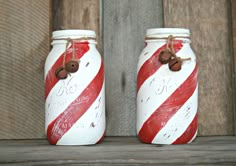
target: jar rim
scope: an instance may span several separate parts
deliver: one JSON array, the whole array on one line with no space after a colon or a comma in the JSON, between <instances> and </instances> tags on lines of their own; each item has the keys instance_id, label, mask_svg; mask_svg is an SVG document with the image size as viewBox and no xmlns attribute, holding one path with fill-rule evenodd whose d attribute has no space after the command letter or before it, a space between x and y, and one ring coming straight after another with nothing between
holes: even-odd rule
<instances>
[{"instance_id":1,"label":"jar rim","mask_svg":"<svg viewBox=\"0 0 236 166\"><path fill-rule=\"evenodd\" d=\"M96 35L95 31L91 30L74 29L68 29L70 30L59 30L53 31L52 35L52 39L65 38L72 37L72 36L76 38L81 37L91 37L95 38L96 36Z\"/></svg>"},{"instance_id":2,"label":"jar rim","mask_svg":"<svg viewBox=\"0 0 236 166\"><path fill-rule=\"evenodd\" d=\"M188 36L190 35L190 31L189 29L181 28L150 28L152 29L147 29L146 32L146 36L161 36L166 35L181 36Z\"/></svg>"}]
</instances>

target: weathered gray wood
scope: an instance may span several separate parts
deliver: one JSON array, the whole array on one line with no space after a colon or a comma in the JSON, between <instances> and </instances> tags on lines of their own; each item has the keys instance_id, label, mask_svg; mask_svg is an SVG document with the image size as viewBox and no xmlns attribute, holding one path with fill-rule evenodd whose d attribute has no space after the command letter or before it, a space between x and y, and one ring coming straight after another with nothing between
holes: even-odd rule
<instances>
[{"instance_id":1,"label":"weathered gray wood","mask_svg":"<svg viewBox=\"0 0 236 166\"><path fill-rule=\"evenodd\" d=\"M99 35L100 37L99 22L100 18L99 17L99 0L53 0L53 30L75 29L85 29L92 30L96 31L97 39L100 43L100 40Z\"/></svg>"},{"instance_id":2,"label":"weathered gray wood","mask_svg":"<svg viewBox=\"0 0 236 166\"><path fill-rule=\"evenodd\" d=\"M53 146L48 144L46 140L4 140L0 141L0 164L4 165L79 165L141 165L145 164L152 165L171 165L169 164L179 165L236 165L236 137L229 136L227 137L198 137L192 144L184 145L152 145L140 143L136 137L105 137L105 140L100 144L93 146Z\"/></svg>"},{"instance_id":3,"label":"weathered gray wood","mask_svg":"<svg viewBox=\"0 0 236 166\"><path fill-rule=\"evenodd\" d=\"M199 61L199 135L233 135L234 133L233 105L233 101L232 78L232 64L233 60L230 53L229 26L229 18L228 5L229 1L225 0L163 0L164 12L164 23L165 27L176 27L189 28L191 32L192 47L196 54Z\"/></svg>"},{"instance_id":4,"label":"weathered gray wood","mask_svg":"<svg viewBox=\"0 0 236 166\"><path fill-rule=\"evenodd\" d=\"M41 0L37 1L27 0L0 0L0 139L44 138L44 83L43 78L44 62L49 51L50 47L49 43L50 25L50 0Z\"/></svg>"},{"instance_id":5,"label":"weathered gray wood","mask_svg":"<svg viewBox=\"0 0 236 166\"><path fill-rule=\"evenodd\" d=\"M53 30L72 29L88 29L95 30L98 35L99 33L99 0L53 0Z\"/></svg>"},{"instance_id":6,"label":"weathered gray wood","mask_svg":"<svg viewBox=\"0 0 236 166\"><path fill-rule=\"evenodd\" d=\"M103 33L104 54L106 74L106 93L107 127L107 135L112 136L126 136L135 135L136 100L136 67L139 55L144 46L144 38L146 29L163 26L162 11L162 0L150 0L146 1L140 0L127 0L123 1L119 0L103 0Z\"/></svg>"},{"instance_id":7,"label":"weathered gray wood","mask_svg":"<svg viewBox=\"0 0 236 166\"><path fill-rule=\"evenodd\" d=\"M231 25L233 27L229 27L232 28L230 32L231 32L233 36L231 42L233 42L233 46L232 50L234 62L233 69L232 68L233 72L233 78L232 78L234 90L233 92L234 94L234 135L236 135L236 2L235 0L231 0L231 4L229 6L231 14L231 20L232 18Z\"/></svg>"}]
</instances>

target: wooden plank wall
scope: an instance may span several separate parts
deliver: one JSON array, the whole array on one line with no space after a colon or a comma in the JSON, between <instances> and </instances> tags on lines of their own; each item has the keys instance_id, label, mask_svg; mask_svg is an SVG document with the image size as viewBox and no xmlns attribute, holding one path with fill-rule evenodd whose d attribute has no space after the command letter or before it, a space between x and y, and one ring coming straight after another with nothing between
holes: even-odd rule
<instances>
[{"instance_id":1,"label":"wooden plank wall","mask_svg":"<svg viewBox=\"0 0 236 166\"><path fill-rule=\"evenodd\" d=\"M228 0L223 0L163 0L164 14L164 27L180 27L189 28L191 31L192 47L196 54L199 61L199 135L233 135L234 133L233 103L235 102L233 98L232 79L232 56L230 53L230 42L229 23Z\"/></svg>"},{"instance_id":2,"label":"wooden plank wall","mask_svg":"<svg viewBox=\"0 0 236 166\"><path fill-rule=\"evenodd\" d=\"M100 29L99 24L100 26L99 19L99 0L53 0L53 30L75 29L85 29L92 30L96 31L97 39L100 45Z\"/></svg>"},{"instance_id":3,"label":"wooden plank wall","mask_svg":"<svg viewBox=\"0 0 236 166\"><path fill-rule=\"evenodd\" d=\"M233 95L234 99L234 133L236 136L236 2L235 0L231 0L231 4L229 6L231 16L231 24L232 32L231 30L232 35L232 39L231 41L233 45L232 46L233 60L234 64L233 69L233 80L234 92L233 90L234 96Z\"/></svg>"},{"instance_id":4,"label":"wooden plank wall","mask_svg":"<svg viewBox=\"0 0 236 166\"><path fill-rule=\"evenodd\" d=\"M36 1L28 0L0 0L0 72L0 139L11 139L40 138L44 137L44 83L43 78L44 62L49 51L50 17L50 0L40 0Z\"/></svg>"},{"instance_id":5,"label":"wooden plank wall","mask_svg":"<svg viewBox=\"0 0 236 166\"><path fill-rule=\"evenodd\" d=\"M235 78L236 66L233 73L233 58L230 52L231 46L230 40L231 30L230 19L232 18L235 53L236 51L235 38L236 8L235 2L231 0L232 7L231 14L229 10L229 0L150 0L146 1L140 0L53 0L53 6L51 10L51 0L41 0L37 1L27 0L0 0L0 72L0 127L0 139L44 138L44 97L43 68L45 60L50 48L49 44L51 35L50 24L53 24L52 30L69 29L88 29L95 30L98 36L97 38L104 57L106 73L106 101L107 129L106 136L136 136L135 130L136 114L136 67L139 55L144 46L145 29L163 27L163 21L165 27L176 27L189 28L192 33L192 46L200 63L199 78L199 135L230 135L234 134L235 115L233 106L235 101L233 87L233 78Z\"/></svg>"},{"instance_id":6,"label":"wooden plank wall","mask_svg":"<svg viewBox=\"0 0 236 166\"><path fill-rule=\"evenodd\" d=\"M139 54L144 47L144 40L146 29L156 27L163 27L162 8L162 0L150 0L146 1L140 0L126 0L122 1L118 0L103 0L103 37L106 78L106 97L107 129L107 135L114 136L125 136L136 135L135 131L136 119L136 71Z\"/></svg>"},{"instance_id":7,"label":"wooden plank wall","mask_svg":"<svg viewBox=\"0 0 236 166\"><path fill-rule=\"evenodd\" d=\"M143 40L146 29L152 27L161 27L163 22L162 15L162 5L161 0L155 1L144 2L140 0L119 1L115 0L110 1L106 0L102 0L102 9L103 17L99 19L99 0L91 0L87 1L83 0L53 0L53 30L66 29L90 29L95 30L98 35L97 40L105 39L98 45L104 44L104 47L100 48L100 50L104 50L104 57L106 73L106 103L107 125L107 135L135 135L135 112L136 108L135 104L136 88L136 70L137 60L143 46ZM101 25L103 36L99 36L99 25ZM100 19L104 22L98 23ZM128 41L129 47L127 44Z\"/></svg>"}]
</instances>

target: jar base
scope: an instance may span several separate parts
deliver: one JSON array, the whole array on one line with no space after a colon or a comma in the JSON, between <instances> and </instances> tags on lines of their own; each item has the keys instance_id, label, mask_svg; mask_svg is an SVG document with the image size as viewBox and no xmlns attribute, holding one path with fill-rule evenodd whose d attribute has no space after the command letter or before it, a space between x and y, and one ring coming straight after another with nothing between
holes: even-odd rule
<instances>
[{"instance_id":1,"label":"jar base","mask_svg":"<svg viewBox=\"0 0 236 166\"><path fill-rule=\"evenodd\" d=\"M75 143L59 143L54 145L59 146L87 146L94 145L97 143L79 143L81 144Z\"/></svg>"}]
</instances>

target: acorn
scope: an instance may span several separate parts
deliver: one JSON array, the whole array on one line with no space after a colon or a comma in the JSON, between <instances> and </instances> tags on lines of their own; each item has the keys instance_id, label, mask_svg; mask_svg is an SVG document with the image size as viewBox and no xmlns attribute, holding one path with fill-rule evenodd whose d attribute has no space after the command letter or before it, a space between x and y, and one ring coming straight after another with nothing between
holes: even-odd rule
<instances>
[{"instance_id":1,"label":"acorn","mask_svg":"<svg viewBox=\"0 0 236 166\"><path fill-rule=\"evenodd\" d=\"M67 72L64 67L60 67L56 69L55 74L56 78L61 79L66 79L68 75Z\"/></svg>"},{"instance_id":2,"label":"acorn","mask_svg":"<svg viewBox=\"0 0 236 166\"><path fill-rule=\"evenodd\" d=\"M170 70L174 71L178 71L181 70L182 62L180 58L174 58L170 60L168 64Z\"/></svg>"},{"instance_id":3,"label":"acorn","mask_svg":"<svg viewBox=\"0 0 236 166\"><path fill-rule=\"evenodd\" d=\"M174 55L173 54L173 53L167 50L163 50L165 51L161 51L161 53L159 55L159 61L163 64L165 64L169 62Z\"/></svg>"},{"instance_id":4,"label":"acorn","mask_svg":"<svg viewBox=\"0 0 236 166\"><path fill-rule=\"evenodd\" d=\"M74 73L78 71L79 67L79 65L78 61L74 60L70 60L70 61L66 63L65 67L66 71L70 73Z\"/></svg>"}]
</instances>

